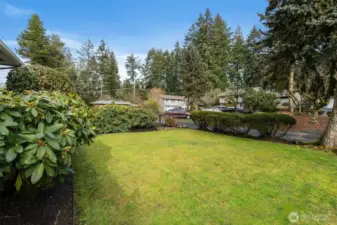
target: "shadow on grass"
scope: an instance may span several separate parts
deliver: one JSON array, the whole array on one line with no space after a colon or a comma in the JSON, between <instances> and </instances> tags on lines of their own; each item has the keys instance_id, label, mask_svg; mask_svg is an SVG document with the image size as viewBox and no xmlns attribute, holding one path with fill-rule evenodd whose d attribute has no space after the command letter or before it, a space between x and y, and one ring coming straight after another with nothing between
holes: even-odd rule
<instances>
[{"instance_id":1,"label":"shadow on grass","mask_svg":"<svg viewBox=\"0 0 337 225\"><path fill-rule=\"evenodd\" d=\"M74 167L76 172L74 189L76 205L77 216L76 220L78 224L98 224L102 225L106 224L113 225L129 225L138 224L137 220L135 199L139 193L135 192L131 194L125 193L113 175L113 171L109 170L109 164L111 163L118 162L111 156L111 147L104 144L100 141L96 141L94 145L81 149L79 154L74 159Z\"/></svg>"}]
</instances>

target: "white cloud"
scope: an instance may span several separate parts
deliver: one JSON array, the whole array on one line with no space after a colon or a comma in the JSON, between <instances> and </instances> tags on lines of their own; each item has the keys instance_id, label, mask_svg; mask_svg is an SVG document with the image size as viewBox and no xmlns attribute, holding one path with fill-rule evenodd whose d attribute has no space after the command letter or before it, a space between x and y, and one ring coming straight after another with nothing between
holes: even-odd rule
<instances>
[{"instance_id":1,"label":"white cloud","mask_svg":"<svg viewBox=\"0 0 337 225\"><path fill-rule=\"evenodd\" d=\"M25 9L16 7L7 3L0 3L2 5L3 9L3 13L10 17L17 17L30 15L34 13L34 11L30 9Z\"/></svg>"}]
</instances>

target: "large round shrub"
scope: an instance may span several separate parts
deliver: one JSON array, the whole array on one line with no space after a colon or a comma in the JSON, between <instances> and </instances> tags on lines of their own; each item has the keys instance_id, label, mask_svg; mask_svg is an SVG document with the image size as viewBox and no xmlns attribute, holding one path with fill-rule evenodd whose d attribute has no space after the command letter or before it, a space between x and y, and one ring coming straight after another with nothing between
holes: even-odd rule
<instances>
[{"instance_id":1,"label":"large round shrub","mask_svg":"<svg viewBox=\"0 0 337 225\"><path fill-rule=\"evenodd\" d=\"M80 145L90 144L95 136L94 129L90 122L91 114L89 109L77 95L64 95L58 92L51 93L43 92L39 93L35 92L27 92L24 94L15 94L14 92L2 91L0 95L0 187L3 187L4 182L15 182L17 189L20 189L21 185L39 184L43 184L47 181L57 177L64 178L64 176L72 172L71 165L71 156Z\"/></svg>"},{"instance_id":2,"label":"large round shrub","mask_svg":"<svg viewBox=\"0 0 337 225\"><path fill-rule=\"evenodd\" d=\"M16 68L11 70L8 74L6 84L6 88L11 91L22 92L26 90L43 91L59 91L63 92L68 93L74 92L74 88L67 74L65 74L55 69L39 65L27 65L27 66Z\"/></svg>"},{"instance_id":3,"label":"large round shrub","mask_svg":"<svg viewBox=\"0 0 337 225\"><path fill-rule=\"evenodd\" d=\"M93 122L98 133L111 133L124 132L128 131L132 129L137 129L150 128L155 126L156 117L152 111L146 109L135 107L122 106L116 105L109 105L100 107L95 110Z\"/></svg>"}]
</instances>

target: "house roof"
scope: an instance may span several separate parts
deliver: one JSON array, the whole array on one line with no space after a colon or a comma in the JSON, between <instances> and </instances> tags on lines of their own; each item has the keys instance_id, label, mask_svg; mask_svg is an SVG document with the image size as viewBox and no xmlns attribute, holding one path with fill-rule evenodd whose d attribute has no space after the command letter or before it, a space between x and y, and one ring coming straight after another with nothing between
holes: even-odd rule
<instances>
[{"instance_id":1,"label":"house roof","mask_svg":"<svg viewBox=\"0 0 337 225\"><path fill-rule=\"evenodd\" d=\"M8 66L12 66L14 67L24 65L22 61L6 46L4 42L0 40L0 65Z\"/></svg>"},{"instance_id":2,"label":"house roof","mask_svg":"<svg viewBox=\"0 0 337 225\"><path fill-rule=\"evenodd\" d=\"M110 99L99 100L91 103L91 104L96 105L107 105L114 104L119 105L136 106L136 105L130 102L125 101L112 98L108 98Z\"/></svg>"},{"instance_id":3,"label":"house roof","mask_svg":"<svg viewBox=\"0 0 337 225\"><path fill-rule=\"evenodd\" d=\"M167 95L161 95L160 97L164 99L180 100L186 100L186 97L185 96L181 96Z\"/></svg>"}]
</instances>

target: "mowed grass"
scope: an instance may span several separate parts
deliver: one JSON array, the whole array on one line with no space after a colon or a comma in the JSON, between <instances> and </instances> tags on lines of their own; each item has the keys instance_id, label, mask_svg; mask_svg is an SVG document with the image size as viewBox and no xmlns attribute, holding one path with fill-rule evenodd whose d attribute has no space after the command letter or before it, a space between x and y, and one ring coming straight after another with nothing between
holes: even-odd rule
<instances>
[{"instance_id":1,"label":"mowed grass","mask_svg":"<svg viewBox=\"0 0 337 225\"><path fill-rule=\"evenodd\" d=\"M330 214L330 221L300 220L299 224L336 224L337 213L337 157L333 154L314 151L293 146L253 140L191 130L169 130L140 133L123 133L98 136L94 144L81 150L80 154L74 158L75 175L75 198L77 205L77 219L80 224L105 225L119 224L124 225L176 225L194 224L201 225L284 224L289 224L288 213L295 212L310 214Z\"/></svg>"}]
</instances>

